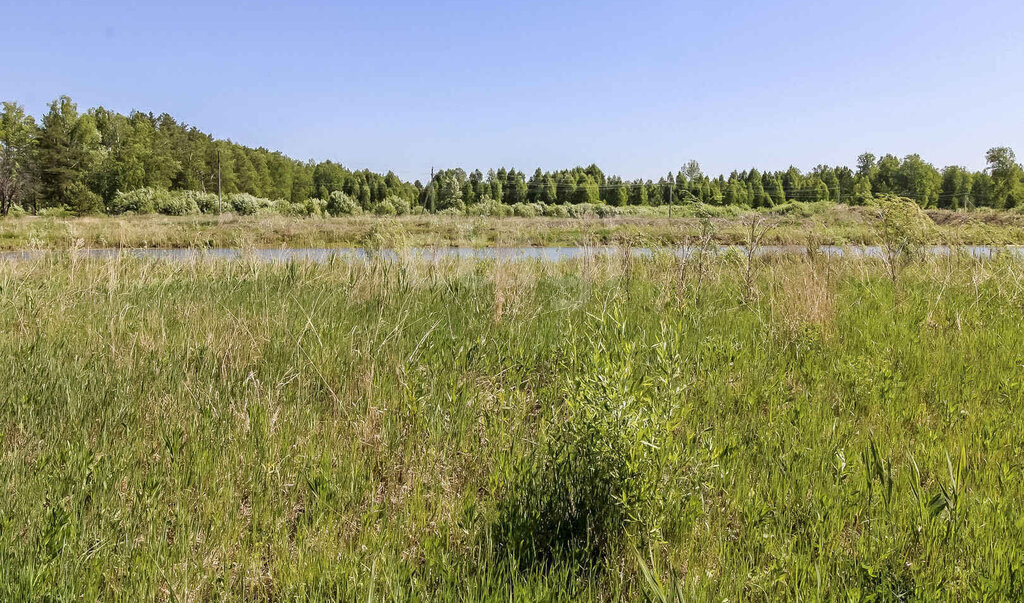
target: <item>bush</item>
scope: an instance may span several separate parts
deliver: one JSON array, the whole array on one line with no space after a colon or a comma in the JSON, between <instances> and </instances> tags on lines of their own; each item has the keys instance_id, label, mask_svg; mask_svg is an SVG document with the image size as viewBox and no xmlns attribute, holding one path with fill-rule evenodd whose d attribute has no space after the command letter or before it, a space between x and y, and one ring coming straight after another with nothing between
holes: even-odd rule
<instances>
[{"instance_id":1,"label":"bush","mask_svg":"<svg viewBox=\"0 0 1024 603\"><path fill-rule=\"evenodd\" d=\"M146 187L126 192L118 192L110 204L109 211L113 214L121 214L130 212L138 214L158 213L171 216L191 215L200 213L200 207L196 200L203 194L190 191L169 191Z\"/></svg>"},{"instance_id":2,"label":"bush","mask_svg":"<svg viewBox=\"0 0 1024 603\"><path fill-rule=\"evenodd\" d=\"M369 228L360 238L360 247L369 254L387 250L395 250L405 248L407 239L407 233L400 223L392 219L374 220Z\"/></svg>"},{"instance_id":3,"label":"bush","mask_svg":"<svg viewBox=\"0 0 1024 603\"><path fill-rule=\"evenodd\" d=\"M326 202L318 198L309 198L302 203L303 207L304 215L311 217L316 217L324 215L326 212Z\"/></svg>"},{"instance_id":4,"label":"bush","mask_svg":"<svg viewBox=\"0 0 1024 603\"><path fill-rule=\"evenodd\" d=\"M174 216L193 215L200 213L199 207L195 200L192 196L186 195L179 192L157 191L154 197L154 207L155 211L161 214Z\"/></svg>"},{"instance_id":5,"label":"bush","mask_svg":"<svg viewBox=\"0 0 1024 603\"><path fill-rule=\"evenodd\" d=\"M67 217L71 214L66 207L60 206L53 207L47 207L38 210L37 215L41 217L62 218Z\"/></svg>"},{"instance_id":6,"label":"bush","mask_svg":"<svg viewBox=\"0 0 1024 603\"><path fill-rule=\"evenodd\" d=\"M121 214L129 212L140 214L154 213L156 205L156 190L146 187L126 192L118 191L111 202L109 210L111 214Z\"/></svg>"},{"instance_id":7,"label":"bush","mask_svg":"<svg viewBox=\"0 0 1024 603\"><path fill-rule=\"evenodd\" d=\"M473 216L490 216L501 217L511 215L512 211L510 207L488 197L484 197L478 203L471 205L466 208L466 214Z\"/></svg>"},{"instance_id":8,"label":"bush","mask_svg":"<svg viewBox=\"0 0 1024 603\"><path fill-rule=\"evenodd\" d=\"M544 211L544 215L549 217L566 218L570 216L569 208L564 205L547 205Z\"/></svg>"},{"instance_id":9,"label":"bush","mask_svg":"<svg viewBox=\"0 0 1024 603\"><path fill-rule=\"evenodd\" d=\"M69 194L71 201L71 207L76 215L84 215L104 213L105 207L102 197L91 190L83 184L75 184L70 189Z\"/></svg>"},{"instance_id":10,"label":"bush","mask_svg":"<svg viewBox=\"0 0 1024 603\"><path fill-rule=\"evenodd\" d=\"M878 198L876 231L881 242L882 258L891 279L895 283L903 269L922 255L930 224L929 220L917 203L909 199L889 195Z\"/></svg>"},{"instance_id":11,"label":"bush","mask_svg":"<svg viewBox=\"0 0 1024 603\"><path fill-rule=\"evenodd\" d=\"M182 191L180 194L194 202L201 213L218 213L218 207L221 203L216 194L212 193L197 191Z\"/></svg>"},{"instance_id":12,"label":"bush","mask_svg":"<svg viewBox=\"0 0 1024 603\"><path fill-rule=\"evenodd\" d=\"M248 216L255 215L260 208L269 205L269 200L261 199L250 194L246 193L236 193L225 196L226 205L230 207L236 214Z\"/></svg>"},{"instance_id":13,"label":"bush","mask_svg":"<svg viewBox=\"0 0 1024 603\"><path fill-rule=\"evenodd\" d=\"M390 200L386 199L376 204L373 208L373 214L380 216L392 216L397 214L396 209Z\"/></svg>"},{"instance_id":14,"label":"bush","mask_svg":"<svg viewBox=\"0 0 1024 603\"><path fill-rule=\"evenodd\" d=\"M278 199L271 202L267 208L260 210L260 213L273 214L282 216L295 217L302 216L303 212L301 207L299 204L295 204L283 199Z\"/></svg>"},{"instance_id":15,"label":"bush","mask_svg":"<svg viewBox=\"0 0 1024 603\"><path fill-rule=\"evenodd\" d=\"M354 199L342 191L333 191L326 204L326 209L329 214L333 216L357 215L362 213L362 209L359 203Z\"/></svg>"},{"instance_id":16,"label":"bush","mask_svg":"<svg viewBox=\"0 0 1024 603\"><path fill-rule=\"evenodd\" d=\"M395 210L395 215L405 215L410 213L410 204L406 199L393 195L384 200L390 203Z\"/></svg>"},{"instance_id":17,"label":"bush","mask_svg":"<svg viewBox=\"0 0 1024 603\"><path fill-rule=\"evenodd\" d=\"M544 205L539 203L516 203L511 206L511 211L514 216L531 218L544 214Z\"/></svg>"},{"instance_id":18,"label":"bush","mask_svg":"<svg viewBox=\"0 0 1024 603\"><path fill-rule=\"evenodd\" d=\"M585 564L599 561L627 535L641 539L658 532L663 499L658 451L664 438L660 420L655 416L651 397L630 378L631 370L624 362L609 362L607 354L598 353L597 370L571 380L565 390L565 402L549 421L546 430L547 439L539 459L528 463L516 483L511 484L499 506L499 516L495 531L501 546L526 565L565 561Z\"/></svg>"},{"instance_id":19,"label":"bush","mask_svg":"<svg viewBox=\"0 0 1024 603\"><path fill-rule=\"evenodd\" d=\"M582 218L587 215L588 211L589 204L580 204L578 205L570 205L566 206L569 216L575 218Z\"/></svg>"},{"instance_id":20,"label":"bush","mask_svg":"<svg viewBox=\"0 0 1024 603\"><path fill-rule=\"evenodd\" d=\"M325 203L321 199L311 198L301 202L291 202L282 199L271 202L270 207L263 209L258 213L271 213L283 216L292 217L318 217L323 215Z\"/></svg>"}]
</instances>

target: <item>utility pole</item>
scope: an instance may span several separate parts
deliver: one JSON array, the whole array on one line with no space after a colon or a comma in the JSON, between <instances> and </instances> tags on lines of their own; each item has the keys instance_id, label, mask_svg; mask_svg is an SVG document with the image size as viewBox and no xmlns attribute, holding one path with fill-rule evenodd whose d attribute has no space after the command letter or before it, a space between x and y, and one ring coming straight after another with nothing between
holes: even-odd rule
<instances>
[{"instance_id":1,"label":"utility pole","mask_svg":"<svg viewBox=\"0 0 1024 603\"><path fill-rule=\"evenodd\" d=\"M669 215L670 220L672 216L673 196L673 187L670 183L668 190Z\"/></svg>"},{"instance_id":2,"label":"utility pole","mask_svg":"<svg viewBox=\"0 0 1024 603\"><path fill-rule=\"evenodd\" d=\"M428 195L430 202L430 213L433 214L435 213L436 190L434 186L434 166L431 167L430 190Z\"/></svg>"},{"instance_id":3,"label":"utility pole","mask_svg":"<svg viewBox=\"0 0 1024 603\"><path fill-rule=\"evenodd\" d=\"M222 199L221 176L221 151L218 146L218 215L222 215Z\"/></svg>"}]
</instances>

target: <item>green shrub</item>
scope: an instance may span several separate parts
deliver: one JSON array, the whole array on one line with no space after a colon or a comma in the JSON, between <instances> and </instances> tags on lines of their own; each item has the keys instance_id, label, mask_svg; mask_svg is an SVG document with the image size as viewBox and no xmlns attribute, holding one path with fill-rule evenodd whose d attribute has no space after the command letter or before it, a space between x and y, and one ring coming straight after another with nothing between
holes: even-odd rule
<instances>
[{"instance_id":1,"label":"green shrub","mask_svg":"<svg viewBox=\"0 0 1024 603\"><path fill-rule=\"evenodd\" d=\"M111 202L109 210L111 214L121 214L131 212L139 214L154 213L156 204L155 203L156 191L151 188L146 187L126 192L118 191Z\"/></svg>"},{"instance_id":2,"label":"green shrub","mask_svg":"<svg viewBox=\"0 0 1024 603\"><path fill-rule=\"evenodd\" d=\"M303 216L303 211L301 205L292 203L283 199L279 199L277 200L273 200L267 208L261 210L261 212L269 214L274 214L282 216L295 217Z\"/></svg>"},{"instance_id":3,"label":"green shrub","mask_svg":"<svg viewBox=\"0 0 1024 603\"><path fill-rule=\"evenodd\" d=\"M511 215L512 211L511 207L504 204L489 197L484 197L478 202L466 208L466 214L473 216L488 216L501 217Z\"/></svg>"},{"instance_id":4,"label":"green shrub","mask_svg":"<svg viewBox=\"0 0 1024 603\"><path fill-rule=\"evenodd\" d=\"M595 354L595 370L570 380L565 390L565 401L549 420L540 458L527 462L516 482L508 486L500 503L495 533L501 546L526 565L565 561L587 564L599 561L627 537L641 540L659 532L659 522L663 501L659 451L664 437L649 394L630 377L632 370L623 362L612 362L606 353Z\"/></svg>"},{"instance_id":5,"label":"green shrub","mask_svg":"<svg viewBox=\"0 0 1024 603\"><path fill-rule=\"evenodd\" d=\"M240 215L254 215L261 209L265 209L270 207L272 203L270 200L262 198L246 193L235 193L225 196L225 206L230 206L233 211Z\"/></svg>"},{"instance_id":6,"label":"green shrub","mask_svg":"<svg viewBox=\"0 0 1024 603\"><path fill-rule=\"evenodd\" d=\"M354 199L342 191L333 191L326 204L326 209L329 214L333 216L357 215L362 213L362 209L359 203Z\"/></svg>"},{"instance_id":7,"label":"green shrub","mask_svg":"<svg viewBox=\"0 0 1024 603\"><path fill-rule=\"evenodd\" d=\"M410 203L405 199L395 195L393 195L386 198L384 201L390 203L392 207L394 207L396 215L407 215L410 211Z\"/></svg>"},{"instance_id":8,"label":"green shrub","mask_svg":"<svg viewBox=\"0 0 1024 603\"><path fill-rule=\"evenodd\" d=\"M304 215L311 217L316 217L324 215L326 212L326 202L318 198L309 198L302 203Z\"/></svg>"},{"instance_id":9,"label":"green shrub","mask_svg":"<svg viewBox=\"0 0 1024 603\"><path fill-rule=\"evenodd\" d=\"M62 206L57 206L53 207L47 207L38 210L37 215L41 217L62 218L70 216L70 213L66 207Z\"/></svg>"},{"instance_id":10,"label":"green shrub","mask_svg":"<svg viewBox=\"0 0 1024 603\"><path fill-rule=\"evenodd\" d=\"M396 209L390 200L386 199L373 206L373 214L380 216L392 216L397 214Z\"/></svg>"},{"instance_id":11,"label":"green shrub","mask_svg":"<svg viewBox=\"0 0 1024 603\"><path fill-rule=\"evenodd\" d=\"M895 282L904 268L923 255L928 233L931 223L918 204L912 200L891 195L885 195L877 198L877 219L875 230L881 242L882 257L891 280Z\"/></svg>"},{"instance_id":12,"label":"green shrub","mask_svg":"<svg viewBox=\"0 0 1024 603\"><path fill-rule=\"evenodd\" d=\"M181 191L180 194L194 202L201 213L218 213L218 207L221 203L216 194L199 191Z\"/></svg>"},{"instance_id":13,"label":"green shrub","mask_svg":"<svg viewBox=\"0 0 1024 603\"><path fill-rule=\"evenodd\" d=\"M590 204L571 204L566 207L570 217L579 218L585 217L588 213L588 208L591 207Z\"/></svg>"},{"instance_id":14,"label":"green shrub","mask_svg":"<svg viewBox=\"0 0 1024 603\"><path fill-rule=\"evenodd\" d=\"M512 214L518 217L525 217L530 218L535 217L544 213L544 208L543 204L533 203L516 203L511 206Z\"/></svg>"},{"instance_id":15,"label":"green shrub","mask_svg":"<svg viewBox=\"0 0 1024 603\"><path fill-rule=\"evenodd\" d=\"M196 191L169 191L145 187L130 191L117 193L109 205L109 212L113 214L133 213L140 214L157 213L174 216L191 215L202 213L216 213L217 209L218 199L215 194Z\"/></svg>"},{"instance_id":16,"label":"green shrub","mask_svg":"<svg viewBox=\"0 0 1024 603\"><path fill-rule=\"evenodd\" d=\"M275 213L282 216L293 217L315 217L322 216L324 212L323 207L325 203L321 200L313 198L300 202L291 202L284 200L279 200L272 202L271 206L266 211Z\"/></svg>"},{"instance_id":17,"label":"green shrub","mask_svg":"<svg viewBox=\"0 0 1024 603\"><path fill-rule=\"evenodd\" d=\"M156 191L154 198L154 208L157 213L174 216L194 215L200 213L199 206L192 196L183 194L179 192L161 191Z\"/></svg>"},{"instance_id":18,"label":"green shrub","mask_svg":"<svg viewBox=\"0 0 1024 603\"><path fill-rule=\"evenodd\" d=\"M547 205L544 210L544 215L550 217L566 218L570 216L569 208L564 205Z\"/></svg>"},{"instance_id":19,"label":"green shrub","mask_svg":"<svg viewBox=\"0 0 1024 603\"><path fill-rule=\"evenodd\" d=\"M367 253L373 253L385 250L394 250L406 247L407 243L407 232L400 223L392 219L374 220L369 228L360 238L360 245Z\"/></svg>"}]
</instances>

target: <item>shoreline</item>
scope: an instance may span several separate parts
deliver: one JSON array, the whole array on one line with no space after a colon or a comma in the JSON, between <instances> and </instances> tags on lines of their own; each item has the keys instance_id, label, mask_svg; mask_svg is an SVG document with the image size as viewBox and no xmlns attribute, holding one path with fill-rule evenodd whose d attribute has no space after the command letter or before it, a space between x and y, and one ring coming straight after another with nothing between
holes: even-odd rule
<instances>
[{"instance_id":1,"label":"shoreline","mask_svg":"<svg viewBox=\"0 0 1024 603\"><path fill-rule=\"evenodd\" d=\"M203 248L316 248L447 247L468 248L612 246L673 246L695 241L702 225L696 217L589 217L585 218L442 216L307 218L272 216L187 216L139 215L65 218L29 216L0 219L0 250L95 248L180 249ZM761 219L769 228L763 243L777 245L870 245L879 242L872 208L835 206L806 217L753 212L735 217L711 219L715 244L732 245L745 243L749 219ZM1013 212L927 210L930 221L926 244L967 245L1024 245L1024 214Z\"/></svg>"}]
</instances>

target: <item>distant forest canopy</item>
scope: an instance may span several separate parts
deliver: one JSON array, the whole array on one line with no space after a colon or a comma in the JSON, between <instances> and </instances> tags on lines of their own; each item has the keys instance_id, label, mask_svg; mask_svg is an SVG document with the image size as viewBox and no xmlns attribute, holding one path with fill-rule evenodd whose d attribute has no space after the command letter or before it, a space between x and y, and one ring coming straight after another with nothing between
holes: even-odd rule
<instances>
[{"instance_id":1,"label":"distant forest canopy","mask_svg":"<svg viewBox=\"0 0 1024 603\"><path fill-rule=\"evenodd\" d=\"M656 181L609 176L595 165L551 172L538 169L531 175L512 169L466 172L462 169L440 170L428 184L406 182L391 172L383 175L366 170L351 170L333 161L303 162L263 148L252 148L215 138L166 114L133 112L126 116L100 107L81 113L71 99L64 95L50 103L49 110L38 122L16 103L6 101L0 114L0 213L7 215L14 206L33 213L52 206L78 214L116 212L118 195L139 189L217 192L219 179L223 192L300 204L319 198L330 213L345 213L346 203L368 209L385 202L435 211L461 211L478 203L598 204L614 206L651 206L700 202L715 205L767 207L791 201L828 201L863 205L879 194L897 194L917 201L921 206L953 209L983 207L1003 209L1024 206L1024 170L1009 147L994 147L986 153L987 168L977 173L956 165L938 169L915 154L904 156L861 154L855 167L819 165L806 174L792 166L786 171L764 172L753 169L712 177L704 174L695 160Z\"/></svg>"}]
</instances>

